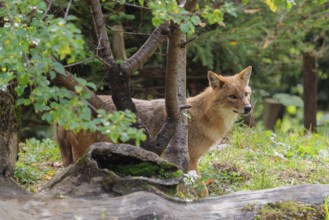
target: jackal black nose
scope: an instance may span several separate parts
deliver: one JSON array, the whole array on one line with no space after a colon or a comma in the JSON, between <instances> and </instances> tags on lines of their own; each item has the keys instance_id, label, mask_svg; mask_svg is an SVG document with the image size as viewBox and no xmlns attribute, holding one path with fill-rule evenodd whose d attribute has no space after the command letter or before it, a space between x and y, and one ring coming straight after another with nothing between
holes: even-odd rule
<instances>
[{"instance_id":1,"label":"jackal black nose","mask_svg":"<svg viewBox=\"0 0 329 220\"><path fill-rule=\"evenodd\" d=\"M244 114L247 114L251 111L252 107L251 106L247 106L245 107L244 108Z\"/></svg>"}]
</instances>

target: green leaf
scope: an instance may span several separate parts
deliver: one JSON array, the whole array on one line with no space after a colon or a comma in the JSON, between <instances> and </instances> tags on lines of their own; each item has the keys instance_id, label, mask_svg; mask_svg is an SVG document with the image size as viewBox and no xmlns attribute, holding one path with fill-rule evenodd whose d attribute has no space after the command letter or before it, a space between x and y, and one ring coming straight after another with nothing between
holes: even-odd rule
<instances>
[{"instance_id":1,"label":"green leaf","mask_svg":"<svg viewBox=\"0 0 329 220\"><path fill-rule=\"evenodd\" d=\"M195 15L194 14L191 18L192 23L195 25L199 24L201 21L199 17Z\"/></svg>"},{"instance_id":2,"label":"green leaf","mask_svg":"<svg viewBox=\"0 0 329 220\"><path fill-rule=\"evenodd\" d=\"M95 84L91 82L87 82L86 85L87 86L90 88L92 88L95 92L97 89L97 88Z\"/></svg>"},{"instance_id":3,"label":"green leaf","mask_svg":"<svg viewBox=\"0 0 329 220\"><path fill-rule=\"evenodd\" d=\"M50 79L52 80L56 77L56 73L55 72L51 70L49 73L50 75Z\"/></svg>"},{"instance_id":4,"label":"green leaf","mask_svg":"<svg viewBox=\"0 0 329 220\"><path fill-rule=\"evenodd\" d=\"M235 17L237 17L237 15L236 8L235 8L233 3L227 3L227 2L223 5L225 6L222 6L224 11L229 14Z\"/></svg>"},{"instance_id":5,"label":"green leaf","mask_svg":"<svg viewBox=\"0 0 329 220\"><path fill-rule=\"evenodd\" d=\"M113 141L115 143L117 143L119 138L119 134L116 132L111 132L110 131L109 136L112 142Z\"/></svg>"},{"instance_id":6,"label":"green leaf","mask_svg":"<svg viewBox=\"0 0 329 220\"><path fill-rule=\"evenodd\" d=\"M189 25L186 23L184 23L180 25L180 27L181 31L185 33L189 33L190 29L189 30Z\"/></svg>"},{"instance_id":7,"label":"green leaf","mask_svg":"<svg viewBox=\"0 0 329 220\"><path fill-rule=\"evenodd\" d=\"M79 93L83 90L83 87L79 85L75 86L74 87L76 92Z\"/></svg>"},{"instance_id":8,"label":"green leaf","mask_svg":"<svg viewBox=\"0 0 329 220\"><path fill-rule=\"evenodd\" d=\"M37 8L44 11L45 9L46 11L47 5L45 3L45 2L42 1L38 3Z\"/></svg>"},{"instance_id":9,"label":"green leaf","mask_svg":"<svg viewBox=\"0 0 329 220\"><path fill-rule=\"evenodd\" d=\"M53 63L52 63L54 70L60 74L65 75L65 73L66 75L65 70L62 64L58 63L59 62L55 62Z\"/></svg>"}]
</instances>

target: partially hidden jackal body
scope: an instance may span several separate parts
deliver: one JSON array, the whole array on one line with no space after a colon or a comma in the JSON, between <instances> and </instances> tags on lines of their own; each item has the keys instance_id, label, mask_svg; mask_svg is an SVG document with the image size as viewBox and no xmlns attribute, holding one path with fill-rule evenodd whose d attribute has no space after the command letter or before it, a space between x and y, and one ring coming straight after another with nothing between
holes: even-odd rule
<instances>
[{"instance_id":1,"label":"partially hidden jackal body","mask_svg":"<svg viewBox=\"0 0 329 220\"><path fill-rule=\"evenodd\" d=\"M249 113L251 109L250 101L251 90L248 84L251 71L251 67L248 67L234 76L224 77L216 74L210 71L208 72L209 86L203 92L196 96L187 99L187 103L192 106L188 111L190 118L188 121L188 144L190 160L189 170L198 170L197 167L199 160L209 149L213 145L221 141L221 140L231 128L236 119L239 114L245 114ZM87 132L82 132L75 134L71 131L66 131L58 125L56 134L58 143L60 147L64 167L80 158L92 143L103 141L109 140L103 135ZM150 135L154 137L163 125L166 119L166 112L164 99L159 99L147 101L145 100L133 99L140 117L142 121L150 131ZM98 96L105 102L113 106L113 112L115 108L110 96Z\"/></svg>"}]
</instances>

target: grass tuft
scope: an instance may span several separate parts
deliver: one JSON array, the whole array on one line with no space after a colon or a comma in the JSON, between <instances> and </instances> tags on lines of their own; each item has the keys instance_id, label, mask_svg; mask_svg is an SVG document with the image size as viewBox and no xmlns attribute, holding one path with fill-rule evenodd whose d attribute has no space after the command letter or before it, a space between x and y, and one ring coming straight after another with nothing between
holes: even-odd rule
<instances>
[{"instance_id":1,"label":"grass tuft","mask_svg":"<svg viewBox=\"0 0 329 220\"><path fill-rule=\"evenodd\" d=\"M305 133L302 131L292 131L285 133L279 131L275 132L264 129L260 126L253 128L242 126L236 126L229 135L225 143L224 147L216 147L208 154L201 159L200 168L203 179L212 179L211 184L208 186L210 195L220 195L243 190L253 190L264 189L282 186L305 184L324 184L329 183L329 135L326 129L315 134Z\"/></svg>"}]
</instances>

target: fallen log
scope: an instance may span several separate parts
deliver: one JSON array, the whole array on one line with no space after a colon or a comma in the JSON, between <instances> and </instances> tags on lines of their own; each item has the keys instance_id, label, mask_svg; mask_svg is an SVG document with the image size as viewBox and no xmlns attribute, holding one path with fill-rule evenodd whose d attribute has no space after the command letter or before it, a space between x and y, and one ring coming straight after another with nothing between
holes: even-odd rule
<instances>
[{"instance_id":1,"label":"fallen log","mask_svg":"<svg viewBox=\"0 0 329 220\"><path fill-rule=\"evenodd\" d=\"M13 198L5 201L0 201L0 220L4 216L10 216L10 219L46 219L50 220L87 219L226 219L245 220L254 219L255 215L260 207L266 204L281 201L293 201L311 204L323 204L325 196L329 196L329 185L304 185L283 187L271 189L254 191L246 191L190 202L175 201L162 198L162 197L153 193L141 191L118 197L112 197L107 194L102 194L97 196L80 198L64 197L51 198L38 195L33 199L26 201L17 200ZM14 218L16 212L20 218Z\"/></svg>"}]
</instances>

